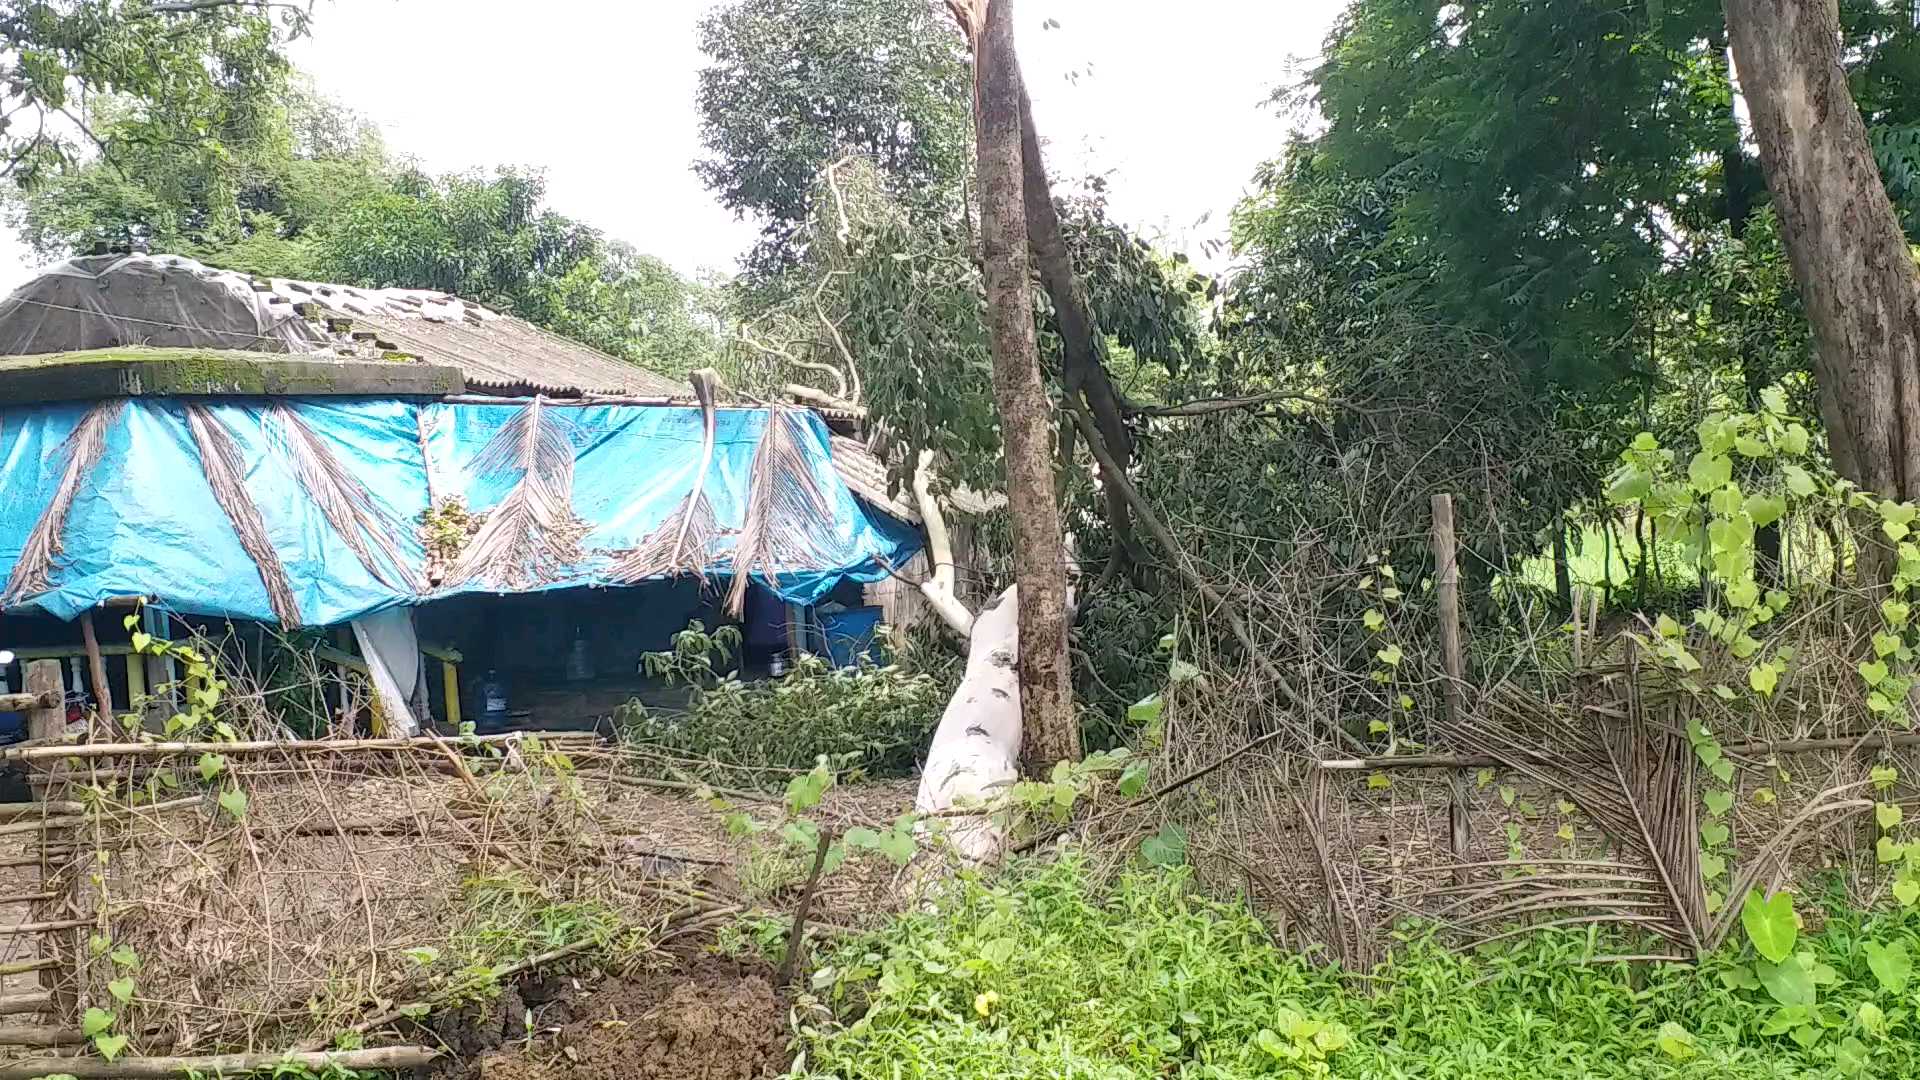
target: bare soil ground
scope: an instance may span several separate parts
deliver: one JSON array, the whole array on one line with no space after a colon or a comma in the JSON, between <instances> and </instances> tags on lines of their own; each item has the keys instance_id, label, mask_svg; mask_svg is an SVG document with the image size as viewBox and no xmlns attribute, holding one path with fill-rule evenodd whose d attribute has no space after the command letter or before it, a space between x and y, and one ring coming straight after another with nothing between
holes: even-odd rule
<instances>
[{"instance_id":1,"label":"bare soil ground","mask_svg":"<svg viewBox=\"0 0 1920 1080\"><path fill-rule=\"evenodd\" d=\"M435 1026L456 1055L433 1073L436 1080L609 1080L683 1078L690 1080L758 1080L782 1074L791 1060L786 1004L772 986L773 973L762 961L721 958L701 948L663 957L661 966L626 977L609 977L594 984L561 976L528 984L503 997L480 1016L451 1017Z\"/></svg>"}]
</instances>

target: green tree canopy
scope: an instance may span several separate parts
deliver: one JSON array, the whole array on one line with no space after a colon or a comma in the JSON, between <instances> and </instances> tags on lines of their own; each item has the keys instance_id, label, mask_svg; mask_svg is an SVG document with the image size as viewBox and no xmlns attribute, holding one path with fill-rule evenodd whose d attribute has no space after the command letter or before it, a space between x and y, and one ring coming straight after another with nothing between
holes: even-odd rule
<instances>
[{"instance_id":1,"label":"green tree canopy","mask_svg":"<svg viewBox=\"0 0 1920 1080\"><path fill-rule=\"evenodd\" d=\"M700 72L697 99L707 156L694 169L724 206L762 221L764 236L751 261L764 269L791 265L801 248L809 198L823 165L852 154L878 165L892 195L941 202L950 212L958 209L960 185L971 167L970 69L964 42L929 0L729 0L701 21L700 42L709 64Z\"/></svg>"}]
</instances>

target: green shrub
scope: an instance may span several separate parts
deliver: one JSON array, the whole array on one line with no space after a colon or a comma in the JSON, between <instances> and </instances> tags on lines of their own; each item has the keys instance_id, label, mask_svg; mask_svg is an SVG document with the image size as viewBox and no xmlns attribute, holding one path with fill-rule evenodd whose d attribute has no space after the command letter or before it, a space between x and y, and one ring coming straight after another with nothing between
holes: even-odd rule
<instances>
[{"instance_id":1,"label":"green shrub","mask_svg":"<svg viewBox=\"0 0 1920 1080\"><path fill-rule=\"evenodd\" d=\"M1776 1080L1857 1076L1890 1080L1920 1075L1913 982L1885 980L1887 949L1920 956L1920 920L1909 914L1867 920L1839 913L1801 946L1820 985L1807 1030L1779 1028L1783 1007L1750 979L1756 957L1744 944L1695 967L1593 961L1625 946L1582 932L1544 932L1508 945L1459 954L1409 932L1391 959L1363 979L1277 949L1263 926L1243 909L1197 896L1183 872L1131 872L1105 895L1091 888L1081 864L1019 865L992 885L965 879L928 912L915 912L826 956L813 987L842 1019L808 1025L802 1033L810 1075L845 1078L1092 1077L1335 1077L1426 1080L1672 1078Z\"/></svg>"},{"instance_id":2,"label":"green shrub","mask_svg":"<svg viewBox=\"0 0 1920 1080\"><path fill-rule=\"evenodd\" d=\"M824 754L840 772L885 777L908 774L921 756L951 692L950 684L892 665L836 670L817 658L804 657L791 673L778 680L743 682L729 678L696 693L685 712L647 709L636 700L623 707L617 719L623 740L638 751L655 751L672 769L719 783L782 789L794 771L806 771ZM647 754L636 755L644 765Z\"/></svg>"}]
</instances>

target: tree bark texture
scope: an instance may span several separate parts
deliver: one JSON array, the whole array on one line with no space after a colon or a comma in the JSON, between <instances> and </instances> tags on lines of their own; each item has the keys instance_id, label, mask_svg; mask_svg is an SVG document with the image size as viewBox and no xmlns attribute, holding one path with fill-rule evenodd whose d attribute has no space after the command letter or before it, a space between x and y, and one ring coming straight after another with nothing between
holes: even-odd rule
<instances>
[{"instance_id":1,"label":"tree bark texture","mask_svg":"<svg viewBox=\"0 0 1920 1080\"><path fill-rule=\"evenodd\" d=\"M975 43L975 103L987 324L992 346L995 397L1000 417L1013 536L1019 631L1018 669L1027 766L1038 773L1058 761L1080 758L1080 740L1070 683L1066 570L1063 535L1053 491L1051 406L1042 381L1032 318L1026 216L1024 204L1020 86L1013 43L1011 0L989 0Z\"/></svg>"},{"instance_id":2,"label":"tree bark texture","mask_svg":"<svg viewBox=\"0 0 1920 1080\"><path fill-rule=\"evenodd\" d=\"M1891 498L1920 496L1920 277L1883 185L1840 61L1840 26L1830 0L1724 0L1738 75L1799 291L1815 333L1815 365L1835 461L1855 482Z\"/></svg>"}]
</instances>

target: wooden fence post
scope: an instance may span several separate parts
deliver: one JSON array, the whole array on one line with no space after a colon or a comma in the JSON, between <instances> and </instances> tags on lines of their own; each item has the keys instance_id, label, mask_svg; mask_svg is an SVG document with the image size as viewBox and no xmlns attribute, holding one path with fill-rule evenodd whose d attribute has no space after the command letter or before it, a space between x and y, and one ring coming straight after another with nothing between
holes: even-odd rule
<instances>
[{"instance_id":1,"label":"wooden fence post","mask_svg":"<svg viewBox=\"0 0 1920 1080\"><path fill-rule=\"evenodd\" d=\"M1456 730L1464 721L1464 657L1461 636L1459 601L1459 576L1452 502L1449 493L1432 495L1432 545L1435 568L1435 586L1444 672L1443 689L1448 726ZM1459 770L1449 770L1450 847L1456 863L1471 862L1471 826L1465 773ZM1465 884L1469 873L1464 869L1455 869L1455 883Z\"/></svg>"}]
</instances>

